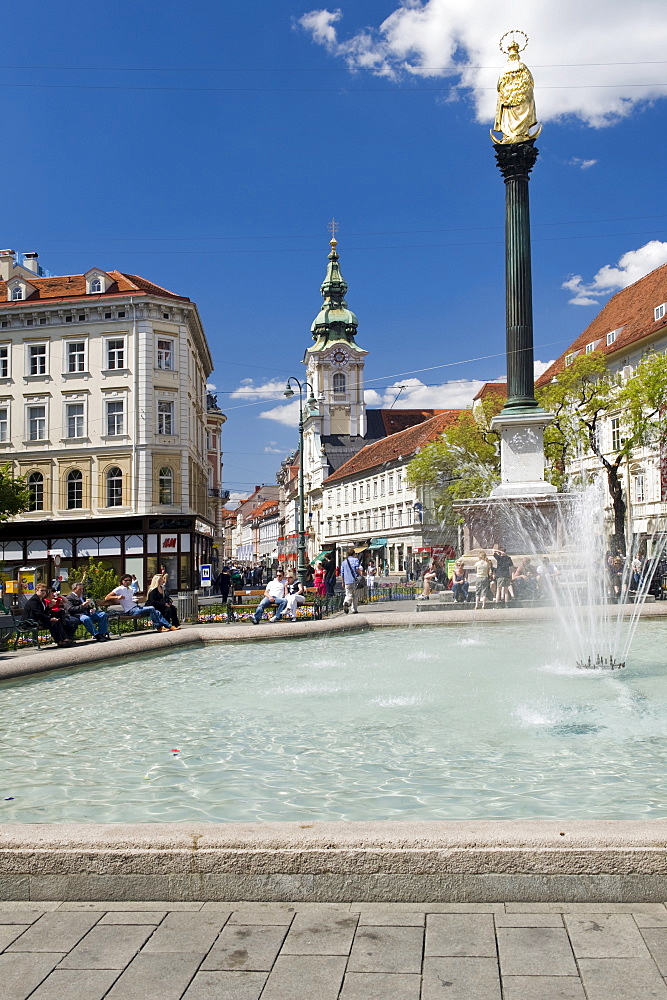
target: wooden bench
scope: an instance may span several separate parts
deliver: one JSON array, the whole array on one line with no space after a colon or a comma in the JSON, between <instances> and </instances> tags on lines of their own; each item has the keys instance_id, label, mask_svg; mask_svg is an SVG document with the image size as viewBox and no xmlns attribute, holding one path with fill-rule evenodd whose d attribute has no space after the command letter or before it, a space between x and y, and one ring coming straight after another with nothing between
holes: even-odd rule
<instances>
[{"instance_id":1,"label":"wooden bench","mask_svg":"<svg viewBox=\"0 0 667 1000\"><path fill-rule=\"evenodd\" d=\"M211 618L216 618L216 613L210 610L217 607L226 609L220 614L226 614L228 624L235 622L243 615L250 616L255 613L258 606L265 593L264 588L260 589L245 591L243 596L252 598L239 604L228 601L226 605L221 603L217 605L213 604L199 607L198 620L207 618L207 612L211 612ZM313 589L306 591L306 602L298 606L298 610L310 612L310 618L317 620L321 618L321 603ZM262 620L268 620L272 615L272 610L270 606L264 609ZM285 618L281 620L289 620Z\"/></svg>"},{"instance_id":2,"label":"wooden bench","mask_svg":"<svg viewBox=\"0 0 667 1000\"><path fill-rule=\"evenodd\" d=\"M134 633L137 631L147 631L154 630L155 628L149 615L141 616L137 616L126 612L107 609L101 609L105 610L108 616L109 632L121 636L123 632L130 631ZM132 629L121 629L121 622L133 622ZM114 624L116 627L114 631Z\"/></svg>"}]
</instances>

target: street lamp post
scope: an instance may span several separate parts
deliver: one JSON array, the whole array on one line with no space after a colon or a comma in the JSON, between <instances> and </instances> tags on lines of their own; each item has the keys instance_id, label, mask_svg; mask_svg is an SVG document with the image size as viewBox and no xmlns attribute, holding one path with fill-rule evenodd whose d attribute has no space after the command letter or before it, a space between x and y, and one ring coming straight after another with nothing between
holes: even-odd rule
<instances>
[{"instance_id":1,"label":"street lamp post","mask_svg":"<svg viewBox=\"0 0 667 1000\"><path fill-rule=\"evenodd\" d=\"M306 556L305 508L304 477L304 447L303 424L303 394L306 389L310 389L310 396L308 400L308 406L313 407L317 406L312 385L306 381L302 383L295 377L288 378L284 395L289 398L295 395L290 383L294 383L298 388L299 398L299 518L297 550L298 554L297 574L300 582L305 586L307 569Z\"/></svg>"}]
</instances>

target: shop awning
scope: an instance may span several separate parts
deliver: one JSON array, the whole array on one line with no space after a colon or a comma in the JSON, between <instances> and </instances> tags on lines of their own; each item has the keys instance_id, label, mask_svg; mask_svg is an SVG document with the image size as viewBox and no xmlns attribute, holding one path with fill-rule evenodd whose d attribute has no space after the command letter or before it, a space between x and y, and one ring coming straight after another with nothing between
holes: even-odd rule
<instances>
[{"instance_id":1,"label":"shop awning","mask_svg":"<svg viewBox=\"0 0 667 1000\"><path fill-rule=\"evenodd\" d=\"M325 557L330 557L333 553L334 549L330 550L323 550L311 560L313 564L318 561Z\"/></svg>"},{"instance_id":2,"label":"shop awning","mask_svg":"<svg viewBox=\"0 0 667 1000\"><path fill-rule=\"evenodd\" d=\"M355 554L359 554L366 551L370 547L367 545L362 545L354 547L354 550Z\"/></svg>"},{"instance_id":3,"label":"shop awning","mask_svg":"<svg viewBox=\"0 0 667 1000\"><path fill-rule=\"evenodd\" d=\"M388 543L388 540L385 538L375 538L371 540L369 547L373 549L377 549L385 547Z\"/></svg>"}]
</instances>

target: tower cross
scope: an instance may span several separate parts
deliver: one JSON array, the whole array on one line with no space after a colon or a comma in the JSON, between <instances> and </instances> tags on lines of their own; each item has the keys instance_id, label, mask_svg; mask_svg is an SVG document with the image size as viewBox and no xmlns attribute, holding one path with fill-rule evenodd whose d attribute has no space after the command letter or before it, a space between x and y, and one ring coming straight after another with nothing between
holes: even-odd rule
<instances>
[{"instance_id":1,"label":"tower cross","mask_svg":"<svg viewBox=\"0 0 667 1000\"><path fill-rule=\"evenodd\" d=\"M335 240L336 238L336 234L340 228L338 221L337 223L334 217L328 224L328 228L331 234L332 239Z\"/></svg>"}]
</instances>

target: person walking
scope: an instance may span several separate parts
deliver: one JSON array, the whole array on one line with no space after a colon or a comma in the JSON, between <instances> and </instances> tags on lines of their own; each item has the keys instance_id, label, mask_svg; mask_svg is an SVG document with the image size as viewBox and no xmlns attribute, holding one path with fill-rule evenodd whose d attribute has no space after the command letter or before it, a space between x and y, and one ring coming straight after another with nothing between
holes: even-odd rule
<instances>
[{"instance_id":1,"label":"person walking","mask_svg":"<svg viewBox=\"0 0 667 1000\"><path fill-rule=\"evenodd\" d=\"M83 599L83 583L77 582L72 585L71 591L65 601L65 611L67 615L79 621L96 641L109 641L109 633L108 616L105 611L96 609L95 604L91 601Z\"/></svg>"},{"instance_id":2,"label":"person walking","mask_svg":"<svg viewBox=\"0 0 667 1000\"><path fill-rule=\"evenodd\" d=\"M509 607L509 598L514 596L512 589L512 572L515 567L511 557L507 554L502 546L496 545L494 552L494 557L496 561L496 585L495 604L505 603L505 607Z\"/></svg>"},{"instance_id":3,"label":"person walking","mask_svg":"<svg viewBox=\"0 0 667 1000\"><path fill-rule=\"evenodd\" d=\"M146 605L142 606L136 603L136 597L131 588L132 576L125 573L120 579L120 585L107 594L104 600L116 603L120 603L123 613L136 617L150 617L157 631L165 631L171 629L170 623L163 617L155 607Z\"/></svg>"},{"instance_id":4,"label":"person walking","mask_svg":"<svg viewBox=\"0 0 667 1000\"><path fill-rule=\"evenodd\" d=\"M169 624L170 630L176 630L180 629L180 624L176 610L172 603L166 588L167 580L167 574L155 574L151 581L146 599L145 606L155 608Z\"/></svg>"},{"instance_id":5,"label":"person walking","mask_svg":"<svg viewBox=\"0 0 667 1000\"><path fill-rule=\"evenodd\" d=\"M269 581L266 586L264 595L251 619L254 624L258 625L262 617L265 608L276 606L273 615L269 620L274 623L279 621L280 617L287 606L286 593L286 583L284 573L282 569L278 569L275 578Z\"/></svg>"},{"instance_id":6,"label":"person walking","mask_svg":"<svg viewBox=\"0 0 667 1000\"><path fill-rule=\"evenodd\" d=\"M56 645L60 647L68 647L74 645L73 636L78 626L78 619L73 629L65 624L65 614L62 609L52 608L48 602L48 587L44 584L37 584L34 594L27 600L23 610L23 618L32 620L42 627L48 629Z\"/></svg>"},{"instance_id":7,"label":"person walking","mask_svg":"<svg viewBox=\"0 0 667 1000\"><path fill-rule=\"evenodd\" d=\"M332 596L335 590L336 576L336 568L335 563L330 553L326 553L322 560L322 564L324 572L324 581L327 596Z\"/></svg>"},{"instance_id":8,"label":"person walking","mask_svg":"<svg viewBox=\"0 0 667 1000\"><path fill-rule=\"evenodd\" d=\"M231 577L228 565L223 567L216 580L216 584L218 588L221 597L222 603L227 603L229 593L231 585Z\"/></svg>"},{"instance_id":9,"label":"person walking","mask_svg":"<svg viewBox=\"0 0 667 1000\"><path fill-rule=\"evenodd\" d=\"M345 589L345 594L343 608L345 614L349 614L351 605L353 614L358 613L357 606L358 595L357 580L362 577L359 560L356 558L354 547L349 547L347 551L347 555L340 568L342 578Z\"/></svg>"},{"instance_id":10,"label":"person walking","mask_svg":"<svg viewBox=\"0 0 667 1000\"><path fill-rule=\"evenodd\" d=\"M302 583L297 579L293 571L287 573L286 590L286 612L290 617L292 622L297 622L297 614L296 616L297 607L305 603L306 599L306 590Z\"/></svg>"},{"instance_id":11,"label":"person walking","mask_svg":"<svg viewBox=\"0 0 667 1000\"><path fill-rule=\"evenodd\" d=\"M491 563L483 549L479 559L475 565L476 580L475 601L475 609L485 609L487 600L491 598L490 581Z\"/></svg>"},{"instance_id":12,"label":"person walking","mask_svg":"<svg viewBox=\"0 0 667 1000\"><path fill-rule=\"evenodd\" d=\"M376 569L374 563L369 563L366 569L366 583L369 599L372 599L376 581Z\"/></svg>"}]
</instances>

